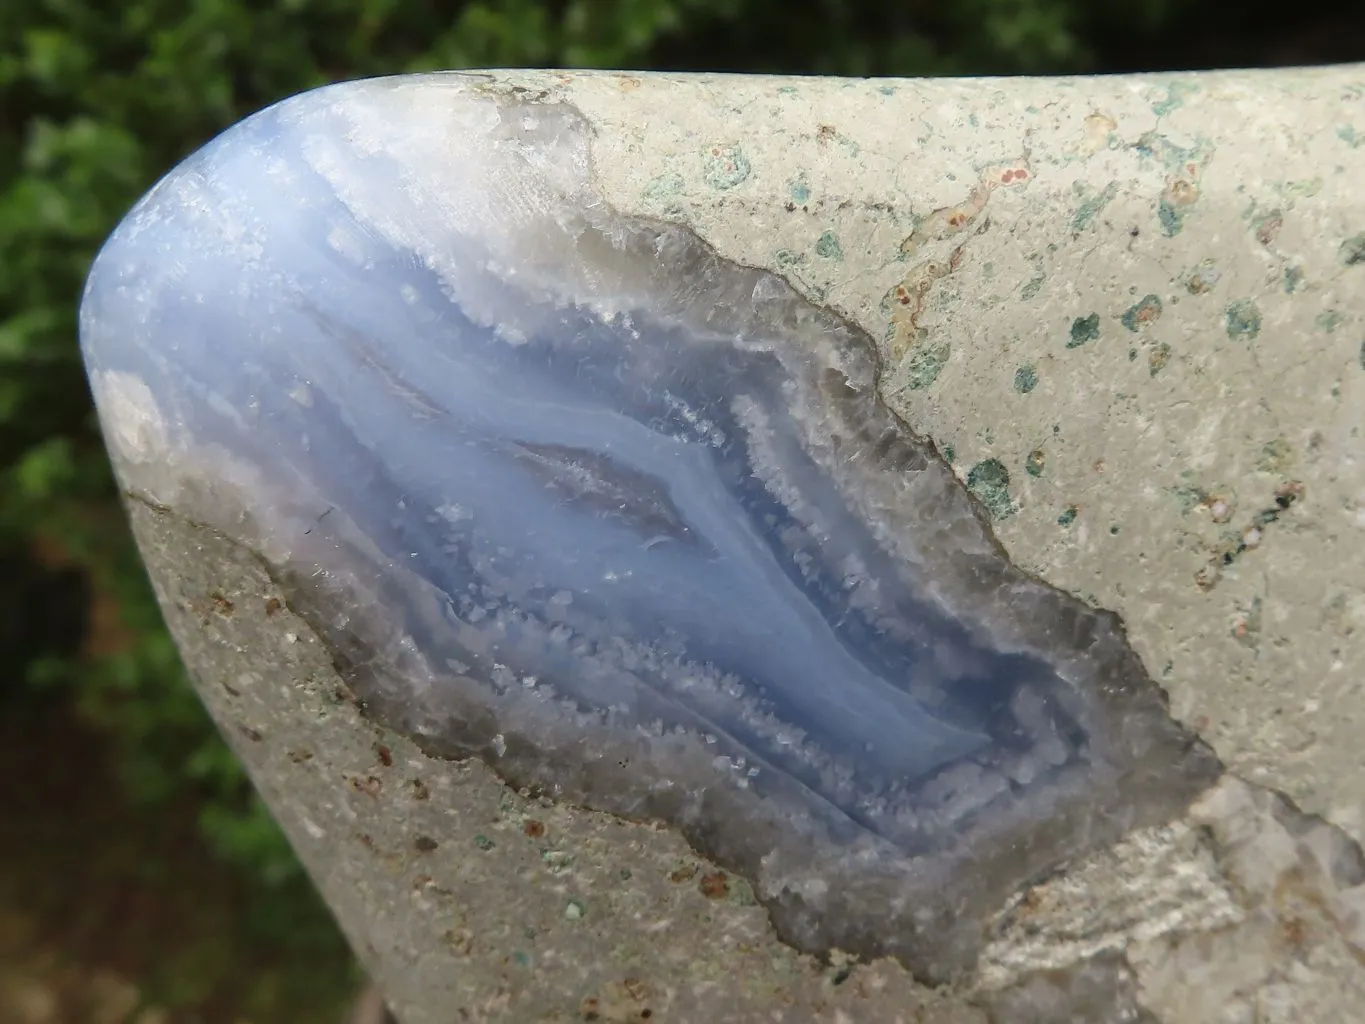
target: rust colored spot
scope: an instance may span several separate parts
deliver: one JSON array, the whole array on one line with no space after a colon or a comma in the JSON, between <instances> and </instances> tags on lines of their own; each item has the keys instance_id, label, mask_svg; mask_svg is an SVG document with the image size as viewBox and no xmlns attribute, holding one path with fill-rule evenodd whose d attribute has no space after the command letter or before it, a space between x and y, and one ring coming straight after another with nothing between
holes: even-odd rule
<instances>
[{"instance_id":1,"label":"rust colored spot","mask_svg":"<svg viewBox=\"0 0 1365 1024\"><path fill-rule=\"evenodd\" d=\"M600 1019L600 1002L597 996L587 996L581 1001L579 1011L583 1020L588 1021L596 1021Z\"/></svg>"},{"instance_id":2,"label":"rust colored spot","mask_svg":"<svg viewBox=\"0 0 1365 1024\"><path fill-rule=\"evenodd\" d=\"M211 596L211 600L217 610L224 615L231 615L234 609L234 604L220 593L215 591Z\"/></svg>"},{"instance_id":3,"label":"rust colored spot","mask_svg":"<svg viewBox=\"0 0 1365 1024\"><path fill-rule=\"evenodd\" d=\"M1302 946L1308 938L1308 927L1302 919L1296 918L1291 918L1283 922L1282 933L1286 942L1294 946Z\"/></svg>"},{"instance_id":4,"label":"rust colored spot","mask_svg":"<svg viewBox=\"0 0 1365 1024\"><path fill-rule=\"evenodd\" d=\"M382 781L375 776L367 776L363 778L356 776L352 776L349 781L353 789L372 798L377 798L382 790Z\"/></svg>"},{"instance_id":5,"label":"rust colored spot","mask_svg":"<svg viewBox=\"0 0 1365 1024\"><path fill-rule=\"evenodd\" d=\"M385 767L390 767L394 764L392 753L390 748L383 744L376 744L374 749L379 762Z\"/></svg>"},{"instance_id":6,"label":"rust colored spot","mask_svg":"<svg viewBox=\"0 0 1365 1024\"><path fill-rule=\"evenodd\" d=\"M699 891L708 898L714 899L726 896L729 892L728 878L724 871L719 871L703 875L699 881Z\"/></svg>"},{"instance_id":7,"label":"rust colored spot","mask_svg":"<svg viewBox=\"0 0 1365 1024\"><path fill-rule=\"evenodd\" d=\"M1182 179L1176 179L1169 184L1168 193L1170 201L1177 205L1190 205L1197 196L1197 189L1193 182Z\"/></svg>"},{"instance_id":8,"label":"rust colored spot","mask_svg":"<svg viewBox=\"0 0 1365 1024\"><path fill-rule=\"evenodd\" d=\"M1256 229L1256 239L1263 245L1270 245L1277 237L1283 225L1283 217L1278 211L1266 217Z\"/></svg>"},{"instance_id":9,"label":"rust colored spot","mask_svg":"<svg viewBox=\"0 0 1365 1024\"><path fill-rule=\"evenodd\" d=\"M687 881L696 875L697 871L696 865L692 864L683 864L668 874L668 878L671 882L680 883Z\"/></svg>"},{"instance_id":10,"label":"rust colored spot","mask_svg":"<svg viewBox=\"0 0 1365 1024\"><path fill-rule=\"evenodd\" d=\"M523 825L523 833L529 837L536 838L542 837L546 831L545 825L540 821L536 819L527 819Z\"/></svg>"},{"instance_id":11,"label":"rust colored spot","mask_svg":"<svg viewBox=\"0 0 1365 1024\"><path fill-rule=\"evenodd\" d=\"M283 606L279 598L271 597L265 602L265 615L272 616L281 610Z\"/></svg>"},{"instance_id":12,"label":"rust colored spot","mask_svg":"<svg viewBox=\"0 0 1365 1024\"><path fill-rule=\"evenodd\" d=\"M409 784L412 791L413 799L423 801L429 799L430 794L428 789L424 783L420 780L414 779Z\"/></svg>"}]
</instances>

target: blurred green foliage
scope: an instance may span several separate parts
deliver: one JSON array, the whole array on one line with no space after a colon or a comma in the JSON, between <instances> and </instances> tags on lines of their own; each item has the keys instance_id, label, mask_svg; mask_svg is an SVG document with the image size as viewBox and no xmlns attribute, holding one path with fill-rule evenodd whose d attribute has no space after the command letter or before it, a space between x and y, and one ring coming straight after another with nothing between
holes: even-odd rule
<instances>
[{"instance_id":1,"label":"blurred green foliage","mask_svg":"<svg viewBox=\"0 0 1365 1024\"><path fill-rule=\"evenodd\" d=\"M0 557L27 557L32 552L85 574L95 607L113 609L93 656L76 656L66 644L38 645L0 627L0 639L27 648L2 652L32 689L61 694L111 738L128 793L151 805L194 793L205 838L222 857L274 888L302 885L292 856L187 686L125 529L90 405L76 343L76 313L84 275L99 244L130 204L178 160L236 119L276 99L335 79L433 68L543 66L748 70L841 74L917 74L1087 71L1137 65L1202 4L1199 0L782 0L488 0L474 3L384 0L7 0L0 16Z\"/></svg>"}]
</instances>

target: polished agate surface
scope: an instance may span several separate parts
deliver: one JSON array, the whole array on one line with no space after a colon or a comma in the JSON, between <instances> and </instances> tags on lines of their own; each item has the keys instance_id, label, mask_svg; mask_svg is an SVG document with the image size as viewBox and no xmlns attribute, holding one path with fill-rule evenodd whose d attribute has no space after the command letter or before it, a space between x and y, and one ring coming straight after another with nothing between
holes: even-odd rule
<instances>
[{"instance_id":1,"label":"polished agate surface","mask_svg":"<svg viewBox=\"0 0 1365 1024\"><path fill-rule=\"evenodd\" d=\"M293 609L310 621L368 714L444 758L480 757L508 781L570 802L680 828L697 848L749 878L784 938L806 949L896 954L927 977L947 977L971 962L984 918L1025 883L1134 826L1168 818L1219 771L1215 759L1173 721L1115 620L1018 572L997 548L982 511L944 464L878 398L876 348L858 328L806 300L776 275L727 262L685 227L618 214L594 190L588 123L568 104L489 87L475 76L436 75L347 84L300 96L246 120L179 166L130 213L95 262L81 311L82 342L109 443L128 497L223 531L266 561Z\"/></svg>"}]
</instances>

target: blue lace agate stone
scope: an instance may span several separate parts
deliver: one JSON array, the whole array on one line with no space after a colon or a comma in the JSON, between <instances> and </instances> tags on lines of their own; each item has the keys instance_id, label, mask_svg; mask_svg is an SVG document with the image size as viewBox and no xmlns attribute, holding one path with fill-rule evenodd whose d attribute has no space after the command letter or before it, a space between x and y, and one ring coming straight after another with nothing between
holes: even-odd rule
<instances>
[{"instance_id":1,"label":"blue lace agate stone","mask_svg":"<svg viewBox=\"0 0 1365 1024\"><path fill-rule=\"evenodd\" d=\"M971 962L985 918L1027 881L1135 826L1168 818L1219 771L1210 753L1173 722L1115 620L1018 572L997 548L979 509L947 468L878 399L876 348L857 328L804 299L778 277L726 261L684 227L617 214L594 189L587 122L567 103L494 87L474 76L444 75L361 82L308 93L250 118L184 162L132 211L96 260L82 308L81 335L105 429L128 497L220 529L265 560L296 611L310 621L369 714L442 757L480 757L510 782L587 806L678 826L700 850L749 877L785 938L802 947L896 954L928 978L946 978Z\"/></svg>"}]
</instances>

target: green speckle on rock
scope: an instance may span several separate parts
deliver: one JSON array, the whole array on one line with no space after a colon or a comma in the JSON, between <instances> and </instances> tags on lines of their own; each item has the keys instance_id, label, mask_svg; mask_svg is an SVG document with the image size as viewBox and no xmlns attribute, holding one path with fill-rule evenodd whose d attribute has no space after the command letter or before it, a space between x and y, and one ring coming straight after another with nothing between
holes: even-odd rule
<instances>
[{"instance_id":1,"label":"green speckle on rock","mask_svg":"<svg viewBox=\"0 0 1365 1024\"><path fill-rule=\"evenodd\" d=\"M1345 320L1345 316L1338 310L1330 309L1318 313L1315 318L1315 326L1320 330L1330 334L1334 332Z\"/></svg>"},{"instance_id":2,"label":"green speckle on rock","mask_svg":"<svg viewBox=\"0 0 1365 1024\"><path fill-rule=\"evenodd\" d=\"M806 258L804 254L788 249L780 249L774 255L774 260L776 265L780 268L789 268L801 265L806 262Z\"/></svg>"},{"instance_id":3,"label":"green speckle on rock","mask_svg":"<svg viewBox=\"0 0 1365 1024\"><path fill-rule=\"evenodd\" d=\"M552 873L561 873L572 867L574 859L573 855L563 850L549 849L541 851L541 860Z\"/></svg>"},{"instance_id":4,"label":"green speckle on rock","mask_svg":"<svg viewBox=\"0 0 1365 1024\"><path fill-rule=\"evenodd\" d=\"M1166 489L1174 498L1182 514L1186 515L1206 502L1209 496L1205 489L1192 482L1193 478L1193 471L1185 470L1181 475L1185 482L1179 485Z\"/></svg>"},{"instance_id":5,"label":"green speckle on rock","mask_svg":"<svg viewBox=\"0 0 1365 1024\"><path fill-rule=\"evenodd\" d=\"M1288 181L1281 183L1272 183L1272 188L1281 194L1292 197L1312 198L1320 193L1325 180L1320 176L1310 179Z\"/></svg>"},{"instance_id":6,"label":"green speckle on rock","mask_svg":"<svg viewBox=\"0 0 1365 1024\"><path fill-rule=\"evenodd\" d=\"M495 845L493 841L484 834L480 833L475 835L474 840L475 845L481 850L487 851Z\"/></svg>"},{"instance_id":7,"label":"green speckle on rock","mask_svg":"<svg viewBox=\"0 0 1365 1024\"><path fill-rule=\"evenodd\" d=\"M1072 225L1073 231L1078 232L1083 231L1104 208L1118 194L1118 185L1117 181L1110 181L1102 191L1084 200L1079 206L1073 218Z\"/></svg>"},{"instance_id":8,"label":"green speckle on rock","mask_svg":"<svg viewBox=\"0 0 1365 1024\"><path fill-rule=\"evenodd\" d=\"M727 190L740 184L748 178L751 172L751 166L747 157L738 145L730 144L722 145L718 144L710 147L705 151L703 161L703 179L709 186L721 190Z\"/></svg>"},{"instance_id":9,"label":"green speckle on rock","mask_svg":"<svg viewBox=\"0 0 1365 1024\"><path fill-rule=\"evenodd\" d=\"M1046 280L1045 275L1039 272L1021 287L1020 296L1022 300L1029 300L1035 297L1041 289Z\"/></svg>"},{"instance_id":10,"label":"green speckle on rock","mask_svg":"<svg viewBox=\"0 0 1365 1024\"><path fill-rule=\"evenodd\" d=\"M1122 324L1131 332L1136 332L1142 327L1155 321L1160 318L1163 308L1162 300L1155 294L1148 294L1125 311L1120 318Z\"/></svg>"},{"instance_id":11,"label":"green speckle on rock","mask_svg":"<svg viewBox=\"0 0 1365 1024\"><path fill-rule=\"evenodd\" d=\"M1163 234L1169 237L1173 237L1181 231L1183 224L1183 215L1168 199L1163 197L1159 203L1158 212L1158 218Z\"/></svg>"},{"instance_id":12,"label":"green speckle on rock","mask_svg":"<svg viewBox=\"0 0 1365 1024\"><path fill-rule=\"evenodd\" d=\"M1342 242L1339 251L1339 257L1342 263L1347 266L1352 266L1365 264L1365 232L1351 237Z\"/></svg>"},{"instance_id":13,"label":"green speckle on rock","mask_svg":"<svg viewBox=\"0 0 1365 1024\"><path fill-rule=\"evenodd\" d=\"M731 901L742 906L755 906L758 902L752 886L744 878L732 877L728 880Z\"/></svg>"},{"instance_id":14,"label":"green speckle on rock","mask_svg":"<svg viewBox=\"0 0 1365 1024\"><path fill-rule=\"evenodd\" d=\"M1293 294L1302 284L1304 277L1304 271L1299 265L1291 265L1286 267L1283 272L1283 288L1286 294Z\"/></svg>"},{"instance_id":15,"label":"green speckle on rock","mask_svg":"<svg viewBox=\"0 0 1365 1024\"><path fill-rule=\"evenodd\" d=\"M1254 339L1259 335L1262 325L1262 316L1256 304L1251 299L1242 299L1231 303L1226 310L1226 330L1229 337L1235 339L1239 338Z\"/></svg>"},{"instance_id":16,"label":"green speckle on rock","mask_svg":"<svg viewBox=\"0 0 1365 1024\"><path fill-rule=\"evenodd\" d=\"M659 202L671 199L683 190L685 186L685 181L682 175L675 171L670 171L651 179L645 187L643 195L646 200L652 202Z\"/></svg>"},{"instance_id":17,"label":"green speckle on rock","mask_svg":"<svg viewBox=\"0 0 1365 1024\"><path fill-rule=\"evenodd\" d=\"M1008 490L1010 478L1007 468L998 459L990 458L977 463L969 470L967 481L968 490L981 501L993 518L1004 519L1013 513L1014 506Z\"/></svg>"},{"instance_id":18,"label":"green speckle on rock","mask_svg":"<svg viewBox=\"0 0 1365 1024\"><path fill-rule=\"evenodd\" d=\"M1013 384L1015 391L1021 394L1027 394L1034 390L1038 383L1039 377L1035 367L1030 364L1024 364L1017 368L1014 375Z\"/></svg>"},{"instance_id":19,"label":"green speckle on rock","mask_svg":"<svg viewBox=\"0 0 1365 1024\"><path fill-rule=\"evenodd\" d=\"M582 901L572 897L566 904L564 912L564 917L569 920L580 920L586 915L586 906Z\"/></svg>"},{"instance_id":20,"label":"green speckle on rock","mask_svg":"<svg viewBox=\"0 0 1365 1024\"><path fill-rule=\"evenodd\" d=\"M1078 507L1074 505L1070 505L1058 516L1056 521L1059 526L1068 527L1074 523L1078 515L1079 511Z\"/></svg>"},{"instance_id":21,"label":"green speckle on rock","mask_svg":"<svg viewBox=\"0 0 1365 1024\"><path fill-rule=\"evenodd\" d=\"M801 175L789 182L789 193L793 202L799 205L804 205L810 198L811 193L809 185L804 175Z\"/></svg>"},{"instance_id":22,"label":"green speckle on rock","mask_svg":"<svg viewBox=\"0 0 1365 1024\"><path fill-rule=\"evenodd\" d=\"M1069 337L1066 347L1072 349L1098 338L1100 333L1100 318L1098 313L1092 313L1087 316L1074 319L1070 328Z\"/></svg>"},{"instance_id":23,"label":"green speckle on rock","mask_svg":"<svg viewBox=\"0 0 1365 1024\"><path fill-rule=\"evenodd\" d=\"M1154 377L1164 368L1169 360L1171 352L1171 346L1164 342L1155 345L1148 355L1149 376Z\"/></svg>"},{"instance_id":24,"label":"green speckle on rock","mask_svg":"<svg viewBox=\"0 0 1365 1024\"><path fill-rule=\"evenodd\" d=\"M1045 465L1045 453L1040 449L1035 449L1028 454L1025 459L1025 470L1031 476L1036 477L1040 477L1043 473Z\"/></svg>"},{"instance_id":25,"label":"green speckle on rock","mask_svg":"<svg viewBox=\"0 0 1365 1024\"><path fill-rule=\"evenodd\" d=\"M816 254L825 259L841 262L844 258L844 254L836 235L831 231L827 230L820 235L815 247Z\"/></svg>"},{"instance_id":26,"label":"green speckle on rock","mask_svg":"<svg viewBox=\"0 0 1365 1024\"><path fill-rule=\"evenodd\" d=\"M942 457L950 464L955 461L955 449L953 445L949 444L944 444L940 449ZM1363 350L1365 350L1365 343L1363 343Z\"/></svg>"},{"instance_id":27,"label":"green speckle on rock","mask_svg":"<svg viewBox=\"0 0 1365 1024\"><path fill-rule=\"evenodd\" d=\"M1186 98L1199 93L1199 86L1193 82L1181 80L1172 81L1167 87L1166 96L1162 99L1154 102L1150 105L1153 112L1160 117L1182 106Z\"/></svg>"},{"instance_id":28,"label":"green speckle on rock","mask_svg":"<svg viewBox=\"0 0 1365 1024\"><path fill-rule=\"evenodd\" d=\"M1268 473L1278 473L1289 467L1294 460L1294 450L1288 441L1280 436L1265 443L1262 447L1256 463L1258 470Z\"/></svg>"},{"instance_id":29,"label":"green speckle on rock","mask_svg":"<svg viewBox=\"0 0 1365 1024\"><path fill-rule=\"evenodd\" d=\"M951 353L951 345L945 342L936 345L921 347L909 356L905 364L905 381L908 388L918 390L927 388L937 380Z\"/></svg>"}]
</instances>

